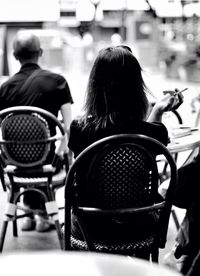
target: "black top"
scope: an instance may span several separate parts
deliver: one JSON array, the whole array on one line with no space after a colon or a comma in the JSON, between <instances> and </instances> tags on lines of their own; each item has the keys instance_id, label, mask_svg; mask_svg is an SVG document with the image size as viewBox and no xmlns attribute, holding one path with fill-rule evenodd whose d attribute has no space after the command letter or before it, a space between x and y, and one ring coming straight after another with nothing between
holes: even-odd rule
<instances>
[{"instance_id":1,"label":"black top","mask_svg":"<svg viewBox=\"0 0 200 276\"><path fill-rule=\"evenodd\" d=\"M26 64L21 67L20 71L10 78L4 83L0 86L0 110L10 107L15 106L23 105L34 106L42 108L52 113L57 116L61 106L66 103L73 103L72 97L70 91L68 84L64 77L58 74L45 70L41 69L40 73L35 77L29 87L26 91L21 93L20 90L26 80L31 74L34 71L40 67L36 64L29 63L31 64Z\"/></svg>"},{"instance_id":2,"label":"black top","mask_svg":"<svg viewBox=\"0 0 200 276\"><path fill-rule=\"evenodd\" d=\"M168 137L168 133L166 127L161 123L150 123L143 121L125 120L115 125L111 124L106 128L96 129L92 123L89 127L84 127L84 123L79 123L79 120L73 120L70 127L70 134L68 146L73 152L75 157L83 150L88 146L94 142L100 139L111 135L118 134L141 134L149 136L156 139L161 142L165 145L169 142Z\"/></svg>"}]
</instances>

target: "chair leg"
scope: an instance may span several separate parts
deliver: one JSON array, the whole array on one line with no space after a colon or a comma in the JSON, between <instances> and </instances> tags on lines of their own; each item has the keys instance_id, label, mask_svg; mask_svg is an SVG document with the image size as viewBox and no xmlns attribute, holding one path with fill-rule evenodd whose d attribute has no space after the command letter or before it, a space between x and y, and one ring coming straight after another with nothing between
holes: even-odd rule
<instances>
[{"instance_id":1,"label":"chair leg","mask_svg":"<svg viewBox=\"0 0 200 276\"><path fill-rule=\"evenodd\" d=\"M60 247L63 251L64 247L63 240L63 236L61 228L61 225L59 219L59 210L58 208L55 200L51 200L53 201L49 201L45 203L46 209L47 214L51 217L52 217L53 220L55 224L56 229L59 242L60 246Z\"/></svg>"},{"instance_id":2,"label":"chair leg","mask_svg":"<svg viewBox=\"0 0 200 276\"><path fill-rule=\"evenodd\" d=\"M0 240L0 254L3 250L3 247L5 239L7 229L8 223L8 221L6 220L4 221L3 222L1 231Z\"/></svg>"},{"instance_id":3,"label":"chair leg","mask_svg":"<svg viewBox=\"0 0 200 276\"><path fill-rule=\"evenodd\" d=\"M54 221L56 229L59 242L61 250L65 249L64 248L63 240L63 236L61 228L61 224L60 224L59 220L56 220Z\"/></svg>"},{"instance_id":4,"label":"chair leg","mask_svg":"<svg viewBox=\"0 0 200 276\"><path fill-rule=\"evenodd\" d=\"M49 179L49 185L47 188L47 201L45 201L45 205L47 214L52 218L55 224L56 229L59 242L61 250L64 250L64 241L63 234L61 229L61 225L59 219L59 209L56 202L55 197L55 193L52 188L52 185L50 185L52 178L51 180L51 176Z\"/></svg>"},{"instance_id":5,"label":"chair leg","mask_svg":"<svg viewBox=\"0 0 200 276\"><path fill-rule=\"evenodd\" d=\"M13 221L13 235L14 237L18 237L18 230L17 225L17 221L15 218Z\"/></svg>"},{"instance_id":6,"label":"chair leg","mask_svg":"<svg viewBox=\"0 0 200 276\"><path fill-rule=\"evenodd\" d=\"M151 256L152 262L158 263L159 261L159 249L155 249L152 253Z\"/></svg>"},{"instance_id":7,"label":"chair leg","mask_svg":"<svg viewBox=\"0 0 200 276\"><path fill-rule=\"evenodd\" d=\"M11 193L10 200L11 201L7 202L6 207L6 212L5 210L4 218L1 230L0 241L0 252L2 252L5 239L8 223L10 221L14 218L15 220L16 208L17 208L16 204L14 204L12 200L13 200L13 193Z\"/></svg>"},{"instance_id":8,"label":"chair leg","mask_svg":"<svg viewBox=\"0 0 200 276\"><path fill-rule=\"evenodd\" d=\"M66 198L65 200L65 204L64 221L64 233L63 237L64 249L65 251L70 250L71 250L71 243L70 239L71 235L71 208L70 204Z\"/></svg>"},{"instance_id":9,"label":"chair leg","mask_svg":"<svg viewBox=\"0 0 200 276\"><path fill-rule=\"evenodd\" d=\"M176 227L177 231L179 230L180 226L180 224L178 218L176 214L176 212L172 207L171 213Z\"/></svg>"}]
</instances>

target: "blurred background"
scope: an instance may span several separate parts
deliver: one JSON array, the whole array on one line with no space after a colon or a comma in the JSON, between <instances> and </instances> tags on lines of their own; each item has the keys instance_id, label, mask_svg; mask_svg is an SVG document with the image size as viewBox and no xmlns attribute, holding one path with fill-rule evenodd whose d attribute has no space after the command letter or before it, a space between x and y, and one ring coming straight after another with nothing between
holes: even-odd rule
<instances>
[{"instance_id":1,"label":"blurred background","mask_svg":"<svg viewBox=\"0 0 200 276\"><path fill-rule=\"evenodd\" d=\"M89 72L97 53L100 49L109 45L127 44L132 48L133 52L139 60L146 73L146 81L157 98L162 90L178 88L182 89L186 85L189 89L185 101L193 106L199 105L200 61L200 1L192 0L93 0L0 0L0 84L19 69L19 65L12 55L12 49L13 37L19 29L33 30L40 38L45 53L40 61L42 67L63 74L68 80L74 100L73 112L74 116L80 112L83 100ZM193 114L192 106L188 117L180 110L186 118L192 120L190 113Z\"/></svg>"},{"instance_id":2,"label":"blurred background","mask_svg":"<svg viewBox=\"0 0 200 276\"><path fill-rule=\"evenodd\" d=\"M1 71L1 75L7 75L12 74L15 70L10 54L13 36L18 29L34 29L40 37L45 51L44 59L42 61L43 65L58 70L70 70L76 66L76 62L80 57L81 61L77 63L83 71L89 69L95 55L100 48L109 44L118 44L124 41L134 48L135 52L143 66L156 66L165 71L168 77L186 78L189 80L198 80L198 73L200 50L200 4L198 0L111 0L0 0L0 21L1 41L0 45ZM8 54L8 65L4 60ZM197 74L190 74L195 71Z\"/></svg>"},{"instance_id":3,"label":"blurred background","mask_svg":"<svg viewBox=\"0 0 200 276\"><path fill-rule=\"evenodd\" d=\"M161 90L170 89L169 84L171 80L173 90L177 86L191 85L190 99L199 102L200 64L200 1L194 0L97 0L0 0L0 83L19 70L19 65L12 55L12 44L15 33L20 29L32 30L39 36L44 50L44 54L40 62L43 67L65 75L70 85L75 102L74 109L74 117L80 110L84 95L88 74L98 51L103 47L110 45L127 44L132 48L133 52L147 72L147 83L156 95ZM77 78L81 79L78 83Z\"/></svg>"}]
</instances>

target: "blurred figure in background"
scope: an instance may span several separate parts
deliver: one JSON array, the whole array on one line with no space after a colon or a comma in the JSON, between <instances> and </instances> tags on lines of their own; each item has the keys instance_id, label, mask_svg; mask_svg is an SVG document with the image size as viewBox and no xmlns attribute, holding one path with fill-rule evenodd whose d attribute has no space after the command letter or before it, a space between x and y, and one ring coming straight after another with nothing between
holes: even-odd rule
<instances>
[{"instance_id":1,"label":"blurred figure in background","mask_svg":"<svg viewBox=\"0 0 200 276\"><path fill-rule=\"evenodd\" d=\"M13 76L8 79L0 88L0 110L10 107L22 105L27 106L34 106L42 108L52 113L57 117L59 110L61 113L66 133L68 133L69 127L72 119L71 110L71 105L73 102L69 86L64 77L49 71L41 69L38 63L39 59L42 55L43 51L42 51L38 37L33 34L26 31L19 31L16 36L13 43L14 57L20 62L21 66L20 70ZM31 230L35 229L39 232L49 231L50 225L45 214L45 206L43 201L38 193L26 193L24 196L24 204L28 207L34 209L40 209L44 211L44 217L38 216L37 219L28 217L24 218L22 225L22 231ZM55 133L55 130L51 131Z\"/></svg>"},{"instance_id":2,"label":"blurred figure in background","mask_svg":"<svg viewBox=\"0 0 200 276\"><path fill-rule=\"evenodd\" d=\"M111 35L111 42L113 46L117 46L122 44L122 38L120 34L116 33L115 33Z\"/></svg>"},{"instance_id":3,"label":"blurred figure in background","mask_svg":"<svg viewBox=\"0 0 200 276\"><path fill-rule=\"evenodd\" d=\"M83 54L83 71L87 72L91 66L92 63L94 59L95 53L94 43L94 39L91 33L87 32L85 33L84 33L82 38Z\"/></svg>"}]
</instances>

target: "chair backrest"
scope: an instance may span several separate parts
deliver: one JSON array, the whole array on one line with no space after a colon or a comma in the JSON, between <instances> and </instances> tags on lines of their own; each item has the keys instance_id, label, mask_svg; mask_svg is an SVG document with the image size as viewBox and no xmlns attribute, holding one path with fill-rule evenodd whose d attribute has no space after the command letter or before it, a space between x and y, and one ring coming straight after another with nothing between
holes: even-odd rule
<instances>
[{"instance_id":1,"label":"chair backrest","mask_svg":"<svg viewBox=\"0 0 200 276\"><path fill-rule=\"evenodd\" d=\"M1 145L1 156L5 165L12 165L20 167L31 167L45 164L47 161L50 154L52 154L53 159L53 154L51 151L51 148L53 152L52 144L54 144L58 137L56 137L55 132L56 126L59 130L60 134L60 140L64 135L64 130L61 124L54 115L47 111L40 108L27 106L18 106L2 110L0 113L1 139L0 143Z\"/></svg>"},{"instance_id":2,"label":"chair backrest","mask_svg":"<svg viewBox=\"0 0 200 276\"><path fill-rule=\"evenodd\" d=\"M132 143L128 142L122 142L116 145L112 143L110 145L106 145L102 147L100 152L95 155L88 169L88 172L85 179L85 193L82 195L84 202L87 197L87 202L90 206L107 209L136 207L152 204L154 201L155 195L157 188L158 173L155 158L141 146Z\"/></svg>"},{"instance_id":3,"label":"chair backrest","mask_svg":"<svg viewBox=\"0 0 200 276\"><path fill-rule=\"evenodd\" d=\"M167 212L165 215L167 221L169 217L171 205L169 199L177 180L177 171L175 162L168 150L162 143L154 139L143 135L121 134L104 138L94 143L87 148L77 157L68 174L65 188L66 210L66 225L70 224L67 214L71 206L77 214L86 213L96 215L123 215L147 210L153 210L154 207L160 207L162 205L158 201L158 195L157 191L159 183L158 169L157 167L156 156L161 154L164 155L170 166L171 172L171 182L167 194L166 199L163 203L162 207L167 206ZM167 223L164 230L166 235Z\"/></svg>"}]
</instances>

